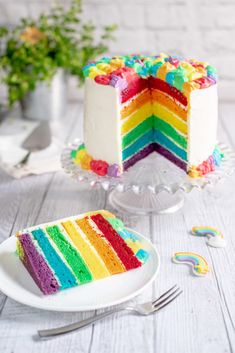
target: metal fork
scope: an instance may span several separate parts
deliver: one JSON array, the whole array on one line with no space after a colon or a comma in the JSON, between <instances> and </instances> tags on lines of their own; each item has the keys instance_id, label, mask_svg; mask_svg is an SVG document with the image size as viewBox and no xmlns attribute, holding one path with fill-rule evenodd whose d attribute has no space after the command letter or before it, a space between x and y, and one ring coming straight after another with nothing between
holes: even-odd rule
<instances>
[{"instance_id":1,"label":"metal fork","mask_svg":"<svg viewBox=\"0 0 235 353\"><path fill-rule=\"evenodd\" d=\"M174 286L161 295L160 297L153 301L140 304L136 304L124 307L115 308L111 310L81 321L76 323L71 324L61 327L52 329L44 330L39 330L38 333L41 338L51 337L71 332L92 324L95 322L113 314L122 311L129 311L134 312L137 314L145 316L149 315L158 311L166 306L178 297L183 291L176 285Z\"/></svg>"}]
</instances>

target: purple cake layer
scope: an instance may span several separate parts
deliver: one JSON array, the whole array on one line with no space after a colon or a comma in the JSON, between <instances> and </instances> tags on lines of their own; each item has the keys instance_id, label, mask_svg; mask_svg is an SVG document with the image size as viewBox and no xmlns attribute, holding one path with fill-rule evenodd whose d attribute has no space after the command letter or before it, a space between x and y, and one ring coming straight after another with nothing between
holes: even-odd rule
<instances>
[{"instance_id":1,"label":"purple cake layer","mask_svg":"<svg viewBox=\"0 0 235 353\"><path fill-rule=\"evenodd\" d=\"M178 158L168 150L156 143L152 143L147 146L141 150L129 159L124 162L123 165L124 170L126 170L142 159L149 155L151 153L155 151L162 155L166 158L185 171L187 171L187 164L183 161Z\"/></svg>"},{"instance_id":2,"label":"purple cake layer","mask_svg":"<svg viewBox=\"0 0 235 353\"><path fill-rule=\"evenodd\" d=\"M29 234L21 234L18 238L22 247L24 252L24 256L22 260L25 266L38 286L44 294L53 294L59 290L59 285L53 273L43 257L37 250L35 247Z\"/></svg>"},{"instance_id":3,"label":"purple cake layer","mask_svg":"<svg viewBox=\"0 0 235 353\"><path fill-rule=\"evenodd\" d=\"M126 170L132 166L140 160L144 158L150 154L155 151L155 143L152 143L147 146L134 155L123 163L123 167L125 171Z\"/></svg>"},{"instance_id":4,"label":"purple cake layer","mask_svg":"<svg viewBox=\"0 0 235 353\"><path fill-rule=\"evenodd\" d=\"M155 151L162 155L166 158L185 171L187 171L187 166L186 162L183 161L178 158L168 150L166 149L162 146L156 143L155 144Z\"/></svg>"}]
</instances>

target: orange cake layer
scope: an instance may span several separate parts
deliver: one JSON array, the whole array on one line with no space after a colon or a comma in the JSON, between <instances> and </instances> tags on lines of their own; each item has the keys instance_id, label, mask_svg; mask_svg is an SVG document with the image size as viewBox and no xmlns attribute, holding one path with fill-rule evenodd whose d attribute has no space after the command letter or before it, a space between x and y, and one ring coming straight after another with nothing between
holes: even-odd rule
<instances>
[{"instance_id":1,"label":"orange cake layer","mask_svg":"<svg viewBox=\"0 0 235 353\"><path fill-rule=\"evenodd\" d=\"M186 121L187 119L187 110L184 109L179 105L171 98L165 93L161 91L155 89L151 91L152 99L152 100L156 102L156 101L177 115L182 119Z\"/></svg>"},{"instance_id":2,"label":"orange cake layer","mask_svg":"<svg viewBox=\"0 0 235 353\"><path fill-rule=\"evenodd\" d=\"M134 99L127 105L121 110L121 119L123 119L135 112L140 107L151 100L151 98L150 94L148 90L145 90Z\"/></svg>"},{"instance_id":3,"label":"orange cake layer","mask_svg":"<svg viewBox=\"0 0 235 353\"><path fill-rule=\"evenodd\" d=\"M127 271L126 270L124 266L114 250L113 249L107 242L105 239L103 239L101 235L97 234L97 232L93 229L88 220L88 218L85 218L81 219L77 219L76 222L81 229L86 235L90 242L95 248L99 255L102 259L106 266L108 270L111 274L115 274L123 272Z\"/></svg>"}]
</instances>

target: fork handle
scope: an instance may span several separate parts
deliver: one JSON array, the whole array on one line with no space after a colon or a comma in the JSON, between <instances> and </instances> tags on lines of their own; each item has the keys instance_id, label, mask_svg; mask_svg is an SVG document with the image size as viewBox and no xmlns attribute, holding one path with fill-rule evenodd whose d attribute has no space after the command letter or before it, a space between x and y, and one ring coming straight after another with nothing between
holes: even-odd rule
<instances>
[{"instance_id":1,"label":"fork handle","mask_svg":"<svg viewBox=\"0 0 235 353\"><path fill-rule=\"evenodd\" d=\"M97 321L98 321L104 318L113 314L124 310L129 310L126 308L117 308L97 315L87 319L71 324L57 328L45 330L38 330L38 333L41 338L44 338L51 337L68 333L90 325Z\"/></svg>"}]
</instances>

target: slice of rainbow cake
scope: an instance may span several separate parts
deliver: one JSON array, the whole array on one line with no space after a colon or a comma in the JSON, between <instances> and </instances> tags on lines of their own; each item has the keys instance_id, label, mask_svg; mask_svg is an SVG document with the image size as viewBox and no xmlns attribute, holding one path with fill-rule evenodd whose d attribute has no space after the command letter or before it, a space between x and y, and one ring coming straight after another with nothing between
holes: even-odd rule
<instances>
[{"instance_id":1,"label":"slice of rainbow cake","mask_svg":"<svg viewBox=\"0 0 235 353\"><path fill-rule=\"evenodd\" d=\"M149 255L138 236L125 228L121 220L117 219L113 214L104 210L87 213L28 228L17 233L17 252L24 265L40 289L44 294L52 294L64 289L73 287L141 267L146 261Z\"/></svg>"}]
</instances>

